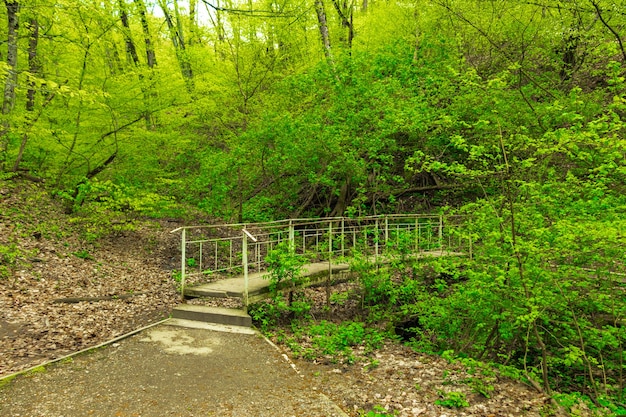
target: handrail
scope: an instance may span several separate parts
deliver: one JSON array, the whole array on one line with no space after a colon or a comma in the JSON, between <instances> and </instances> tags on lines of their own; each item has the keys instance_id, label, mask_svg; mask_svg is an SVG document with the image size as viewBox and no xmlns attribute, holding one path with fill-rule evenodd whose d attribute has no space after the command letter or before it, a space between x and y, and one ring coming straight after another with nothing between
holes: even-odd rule
<instances>
[{"instance_id":1,"label":"handrail","mask_svg":"<svg viewBox=\"0 0 626 417\"><path fill-rule=\"evenodd\" d=\"M170 232L181 232L181 294L183 298L187 279L193 277L198 279L215 278L217 274L243 272L246 291L249 268L261 273L265 268L265 256L283 241L289 244L289 250L299 255L306 255L332 263L333 257L344 257L354 250L370 254L376 259L393 247L403 247L410 252L439 251L472 251L471 234L458 232L463 217L426 214L405 214L401 215L382 215L353 218L347 217L288 219L269 222L187 226L178 227ZM244 302L247 306L248 297L246 293Z\"/></svg>"}]
</instances>

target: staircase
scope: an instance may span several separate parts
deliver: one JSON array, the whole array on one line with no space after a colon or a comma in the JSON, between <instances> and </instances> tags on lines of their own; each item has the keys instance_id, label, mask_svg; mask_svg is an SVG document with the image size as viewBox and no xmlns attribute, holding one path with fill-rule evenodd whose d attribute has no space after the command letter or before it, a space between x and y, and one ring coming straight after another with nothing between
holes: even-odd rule
<instances>
[{"instance_id":1,"label":"staircase","mask_svg":"<svg viewBox=\"0 0 626 417\"><path fill-rule=\"evenodd\" d=\"M177 319L195 321L215 324L220 325L231 326L252 327L251 317L247 313L242 310L229 308L198 305L183 304L176 307L172 313L172 318Z\"/></svg>"}]
</instances>

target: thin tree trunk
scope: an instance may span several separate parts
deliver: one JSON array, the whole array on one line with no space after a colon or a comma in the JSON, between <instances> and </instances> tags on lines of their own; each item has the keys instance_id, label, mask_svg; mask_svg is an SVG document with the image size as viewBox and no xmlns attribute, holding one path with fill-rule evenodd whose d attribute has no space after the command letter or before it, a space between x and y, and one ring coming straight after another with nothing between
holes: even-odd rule
<instances>
[{"instance_id":1,"label":"thin tree trunk","mask_svg":"<svg viewBox=\"0 0 626 417\"><path fill-rule=\"evenodd\" d=\"M159 0L159 4L163 12L173 45L176 51L177 58L188 92L193 92L193 72L187 55L186 48L182 31L182 22L180 22L178 10L178 5L177 0L174 0L176 23L173 18L165 0Z\"/></svg>"},{"instance_id":2,"label":"thin tree trunk","mask_svg":"<svg viewBox=\"0 0 626 417\"><path fill-rule=\"evenodd\" d=\"M63 164L58 174L56 182L56 187L60 184L63 176L70 168L71 163L70 159L76 146L81 125L82 109L83 99L79 97L79 105L76 114L74 124L74 129L75 129L70 146L68 147L68 151ZM90 53L91 44L89 42L85 47L82 66L79 78L78 91L82 90L83 85L86 74L88 60Z\"/></svg>"},{"instance_id":3,"label":"thin tree trunk","mask_svg":"<svg viewBox=\"0 0 626 417\"><path fill-rule=\"evenodd\" d=\"M39 26L36 18L30 18L28 25L30 34L29 36L28 59L29 72L32 77L39 75L41 69L37 54L39 35ZM28 115L27 124L30 124L30 128L35 123L38 116L34 117L32 115L35 105L36 84L33 79L29 79L28 84L28 88L26 96L26 108ZM17 172L22 159L29 136L28 129L25 129L20 146L18 154L13 166L13 171Z\"/></svg>"},{"instance_id":4,"label":"thin tree trunk","mask_svg":"<svg viewBox=\"0 0 626 417\"><path fill-rule=\"evenodd\" d=\"M127 13L125 5L124 0L118 0L119 9L121 22L122 22L123 30L122 29L124 40L126 45L126 49L127 55L133 63L136 68L139 64L139 60L135 45L131 35L131 31Z\"/></svg>"},{"instance_id":5,"label":"thin tree trunk","mask_svg":"<svg viewBox=\"0 0 626 417\"><path fill-rule=\"evenodd\" d=\"M156 121L150 110L153 100L156 96L154 89L153 79L154 75L154 68L157 64L156 57L148 22L146 8L143 0L134 0L138 10L140 17L143 32L146 51L146 61L149 68L148 83L142 89L144 96L144 104L145 106L144 117L147 129L151 130L156 127ZM141 81L144 81L142 77Z\"/></svg>"},{"instance_id":6,"label":"thin tree trunk","mask_svg":"<svg viewBox=\"0 0 626 417\"><path fill-rule=\"evenodd\" d=\"M189 0L189 42L188 40L189 45L200 43L197 35L197 0Z\"/></svg>"},{"instance_id":7,"label":"thin tree trunk","mask_svg":"<svg viewBox=\"0 0 626 417\"><path fill-rule=\"evenodd\" d=\"M15 89L17 82L18 38L17 40L19 25L19 12L20 6L18 2L13 0L5 0L7 12L8 27L7 44L7 55L8 73L5 84L4 91L2 111L4 115L9 114L13 109L15 101Z\"/></svg>"},{"instance_id":8,"label":"thin tree trunk","mask_svg":"<svg viewBox=\"0 0 626 417\"><path fill-rule=\"evenodd\" d=\"M334 61L332 55L331 45L330 38L327 21L325 9L324 5L323 0L315 0L315 8L317 15L320 34L324 50L325 56L330 65L334 68Z\"/></svg>"},{"instance_id":9,"label":"thin tree trunk","mask_svg":"<svg viewBox=\"0 0 626 417\"><path fill-rule=\"evenodd\" d=\"M349 4L345 2L341 6L338 2L338 0L331 0L342 22L342 26L346 28L348 31L347 45L349 49L351 49L353 40L355 35L353 20L353 10L352 3Z\"/></svg>"},{"instance_id":10,"label":"thin tree trunk","mask_svg":"<svg viewBox=\"0 0 626 417\"><path fill-rule=\"evenodd\" d=\"M139 12L140 17L143 31L145 44L146 48L146 52L147 64L149 68L154 69L157 64L156 56L148 23L146 7L143 0L134 0Z\"/></svg>"},{"instance_id":11,"label":"thin tree trunk","mask_svg":"<svg viewBox=\"0 0 626 417\"><path fill-rule=\"evenodd\" d=\"M8 144L9 140L8 135L10 128L10 124L8 120L8 116L12 111L15 104L15 90L17 82L18 41L19 16L20 4L14 0L5 0L5 4L7 12L7 63L8 69L4 89L2 109L2 114L5 116L3 122L2 131L0 134L0 170L4 170L7 156Z\"/></svg>"},{"instance_id":12,"label":"thin tree trunk","mask_svg":"<svg viewBox=\"0 0 626 417\"><path fill-rule=\"evenodd\" d=\"M29 38L28 59L29 72L31 76L40 75L41 67L37 54L39 38L39 25L36 18L30 18L29 25L30 34ZM32 112L34 108L35 102L36 85L35 81L31 79L28 83L26 110Z\"/></svg>"}]
</instances>

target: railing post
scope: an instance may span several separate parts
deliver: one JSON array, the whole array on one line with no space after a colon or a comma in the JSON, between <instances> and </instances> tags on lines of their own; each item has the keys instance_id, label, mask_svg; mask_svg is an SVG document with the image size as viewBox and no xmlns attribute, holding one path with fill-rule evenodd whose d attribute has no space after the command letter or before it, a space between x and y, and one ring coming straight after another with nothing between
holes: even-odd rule
<instances>
[{"instance_id":1,"label":"railing post","mask_svg":"<svg viewBox=\"0 0 626 417\"><path fill-rule=\"evenodd\" d=\"M245 226L242 230L242 261L244 272L244 309L247 313L249 302L249 286L248 253L248 238L257 244L257 238L256 238L246 230Z\"/></svg>"},{"instance_id":2,"label":"railing post","mask_svg":"<svg viewBox=\"0 0 626 417\"><path fill-rule=\"evenodd\" d=\"M389 224L388 220L389 220L387 215L385 215L385 248L387 247L389 238Z\"/></svg>"},{"instance_id":3,"label":"railing post","mask_svg":"<svg viewBox=\"0 0 626 417\"><path fill-rule=\"evenodd\" d=\"M473 242L472 235L473 229L471 220L469 220L469 244L469 259L472 260L473 260Z\"/></svg>"},{"instance_id":4,"label":"railing post","mask_svg":"<svg viewBox=\"0 0 626 417\"><path fill-rule=\"evenodd\" d=\"M376 218L375 223L375 232L374 236L375 250L375 261L377 264L379 252L379 241L378 243L379 237L379 222L378 218Z\"/></svg>"},{"instance_id":5,"label":"railing post","mask_svg":"<svg viewBox=\"0 0 626 417\"><path fill-rule=\"evenodd\" d=\"M416 254L419 253L419 218L416 217L415 220L415 252Z\"/></svg>"},{"instance_id":6,"label":"railing post","mask_svg":"<svg viewBox=\"0 0 626 417\"><path fill-rule=\"evenodd\" d=\"M244 308L247 313L249 297L248 299L248 284L249 280L248 273L248 265L247 242L247 234L244 228L242 234L242 261L244 272Z\"/></svg>"},{"instance_id":7,"label":"railing post","mask_svg":"<svg viewBox=\"0 0 626 417\"><path fill-rule=\"evenodd\" d=\"M439 229L438 234L440 250L443 255L444 250L443 247L443 216L441 213L439 216Z\"/></svg>"},{"instance_id":8,"label":"railing post","mask_svg":"<svg viewBox=\"0 0 626 417\"><path fill-rule=\"evenodd\" d=\"M341 251L342 257L345 256L345 219L346 218L342 217L341 224Z\"/></svg>"},{"instance_id":9,"label":"railing post","mask_svg":"<svg viewBox=\"0 0 626 417\"><path fill-rule=\"evenodd\" d=\"M289 220L289 252L294 254L295 250L295 232L293 222L293 220Z\"/></svg>"},{"instance_id":10,"label":"railing post","mask_svg":"<svg viewBox=\"0 0 626 417\"><path fill-rule=\"evenodd\" d=\"M184 302L184 293L186 274L186 229L183 227L181 235L181 298Z\"/></svg>"},{"instance_id":11,"label":"railing post","mask_svg":"<svg viewBox=\"0 0 626 417\"><path fill-rule=\"evenodd\" d=\"M332 221L329 221L329 264L330 262L330 258L332 257L333 247L332 249L333 243L333 238L332 234L333 232Z\"/></svg>"}]
</instances>

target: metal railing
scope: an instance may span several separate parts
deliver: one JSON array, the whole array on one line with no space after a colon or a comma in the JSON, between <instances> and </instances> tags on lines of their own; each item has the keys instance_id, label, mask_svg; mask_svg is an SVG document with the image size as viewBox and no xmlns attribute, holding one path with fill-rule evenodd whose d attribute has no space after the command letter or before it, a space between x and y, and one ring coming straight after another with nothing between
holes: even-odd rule
<instances>
[{"instance_id":1,"label":"metal railing","mask_svg":"<svg viewBox=\"0 0 626 417\"><path fill-rule=\"evenodd\" d=\"M329 261L348 258L355 252L377 258L388 253L417 254L428 252L462 252L471 255L472 246L471 235L465 231L463 217L454 216L407 214L403 215L388 215L353 218L342 217L315 219L293 219L261 223L241 223L221 225L179 227L171 232L181 232L181 268L180 272L181 292L184 292L187 279L208 280L230 275L243 275L246 289L249 272L261 272L267 269L265 257L281 243L297 254L305 256L312 262Z\"/></svg>"}]
</instances>

